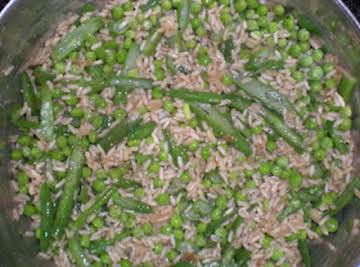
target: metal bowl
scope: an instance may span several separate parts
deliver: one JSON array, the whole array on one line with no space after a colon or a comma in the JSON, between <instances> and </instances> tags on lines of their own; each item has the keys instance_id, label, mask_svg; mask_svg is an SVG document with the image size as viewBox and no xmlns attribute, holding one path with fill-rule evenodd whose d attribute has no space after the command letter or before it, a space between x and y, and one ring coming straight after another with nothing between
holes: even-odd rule
<instances>
[{"instance_id":1,"label":"metal bowl","mask_svg":"<svg viewBox=\"0 0 360 267\"><path fill-rule=\"evenodd\" d=\"M41 49L42 40L46 39L59 21L71 12L75 12L86 0L12 0L0 14L0 141L7 142L9 136L16 131L9 125L9 105L20 101L20 95L18 75L23 65L35 49ZM317 23L322 29L324 38L334 54L338 55L343 65L356 77L360 69L360 25L344 4L339 0L282 0L281 2L288 4ZM35 266L40 267L54 265L36 257L38 246L35 240L21 237L21 234L30 221L23 219L18 222L11 220L11 211L14 204L12 198L15 194L11 190L9 184L11 177L8 171L9 155L9 148L5 147L0 150L0 267ZM311 244L311 252L314 266L342 267L359 266L360 262L360 236L351 236L348 232L346 227L351 219L355 217L359 218L360 206L355 200L350 206L338 215L341 225L337 234L327 238L325 242ZM352 100L354 126L353 133L353 139L358 145L360 124L360 93L358 89ZM358 175L359 158L357 155L354 160L354 175ZM98 0L97 4L101 6L105 1Z\"/></svg>"}]
</instances>

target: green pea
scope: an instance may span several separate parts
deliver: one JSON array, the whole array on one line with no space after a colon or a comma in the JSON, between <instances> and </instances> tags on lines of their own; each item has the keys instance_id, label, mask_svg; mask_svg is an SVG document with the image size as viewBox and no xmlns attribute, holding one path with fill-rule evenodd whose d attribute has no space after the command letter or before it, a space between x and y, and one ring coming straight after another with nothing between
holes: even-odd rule
<instances>
[{"instance_id":1,"label":"green pea","mask_svg":"<svg viewBox=\"0 0 360 267\"><path fill-rule=\"evenodd\" d=\"M253 31L258 30L258 25L256 20L253 19L249 19L251 20L248 20L247 24L247 28L249 31Z\"/></svg>"},{"instance_id":2,"label":"green pea","mask_svg":"<svg viewBox=\"0 0 360 267\"><path fill-rule=\"evenodd\" d=\"M300 71L297 71L293 72L292 76L295 81L299 82L304 80L304 74ZM304 63L302 64L307 64L308 63ZM299 63L301 64L303 63Z\"/></svg>"},{"instance_id":3,"label":"green pea","mask_svg":"<svg viewBox=\"0 0 360 267\"><path fill-rule=\"evenodd\" d=\"M309 73L309 79L311 80L318 81L322 79L324 75L323 69L320 67L318 66L316 66L312 68L311 69Z\"/></svg>"},{"instance_id":4,"label":"green pea","mask_svg":"<svg viewBox=\"0 0 360 267\"><path fill-rule=\"evenodd\" d=\"M176 109L172 101L166 100L164 102L164 110L170 113L173 113L175 110Z\"/></svg>"},{"instance_id":5,"label":"green pea","mask_svg":"<svg viewBox=\"0 0 360 267\"><path fill-rule=\"evenodd\" d=\"M294 170L291 174L291 176L289 178L289 184L292 189L297 189L301 186L303 179L299 172L295 171Z\"/></svg>"},{"instance_id":6,"label":"green pea","mask_svg":"<svg viewBox=\"0 0 360 267\"><path fill-rule=\"evenodd\" d=\"M163 251L163 244L159 243L155 243L153 249L154 253L158 255L162 253L161 252Z\"/></svg>"},{"instance_id":7,"label":"green pea","mask_svg":"<svg viewBox=\"0 0 360 267\"><path fill-rule=\"evenodd\" d=\"M92 185L93 189L97 192L98 192L98 193L103 191L105 190L105 186L106 186L104 181L102 180L95 180Z\"/></svg>"},{"instance_id":8,"label":"green pea","mask_svg":"<svg viewBox=\"0 0 360 267\"><path fill-rule=\"evenodd\" d=\"M172 6L172 4L170 0L165 0L163 1L162 2L161 7L163 10L163 11L167 12L167 11L171 10Z\"/></svg>"},{"instance_id":9,"label":"green pea","mask_svg":"<svg viewBox=\"0 0 360 267\"><path fill-rule=\"evenodd\" d=\"M266 249L270 248L272 240L272 237L271 237L267 235L265 235L261 242L262 247L265 249Z\"/></svg>"},{"instance_id":10,"label":"green pea","mask_svg":"<svg viewBox=\"0 0 360 267\"><path fill-rule=\"evenodd\" d=\"M283 251L279 249L275 249L272 254L271 259L276 262L282 259L284 256L285 255Z\"/></svg>"},{"instance_id":11,"label":"green pea","mask_svg":"<svg viewBox=\"0 0 360 267\"><path fill-rule=\"evenodd\" d=\"M149 171L152 173L158 173L160 171L160 167L161 167L159 162L157 161L155 161L151 163L149 167Z\"/></svg>"},{"instance_id":12,"label":"green pea","mask_svg":"<svg viewBox=\"0 0 360 267\"><path fill-rule=\"evenodd\" d=\"M313 58L310 56L305 56L301 58L300 57L299 63L301 66L306 67L310 67L313 63Z\"/></svg>"},{"instance_id":13,"label":"green pea","mask_svg":"<svg viewBox=\"0 0 360 267\"><path fill-rule=\"evenodd\" d=\"M183 224L183 221L181 217L182 216L176 215L172 217L170 221L172 227L177 228L181 228Z\"/></svg>"},{"instance_id":14,"label":"green pea","mask_svg":"<svg viewBox=\"0 0 360 267\"><path fill-rule=\"evenodd\" d=\"M120 267L132 267L132 265L130 261L126 259L121 259L119 263Z\"/></svg>"},{"instance_id":15,"label":"green pea","mask_svg":"<svg viewBox=\"0 0 360 267\"><path fill-rule=\"evenodd\" d=\"M185 184L189 183L192 179L192 178L188 171L183 171L180 176L179 179L183 184Z\"/></svg>"},{"instance_id":16,"label":"green pea","mask_svg":"<svg viewBox=\"0 0 360 267\"><path fill-rule=\"evenodd\" d=\"M298 40L302 42L305 42L309 40L310 38L310 32L308 30L304 29L300 29L298 32Z\"/></svg>"},{"instance_id":17,"label":"green pea","mask_svg":"<svg viewBox=\"0 0 360 267\"><path fill-rule=\"evenodd\" d=\"M247 8L247 4L246 0L236 0L235 4L234 2L234 7L236 11L240 13L245 11Z\"/></svg>"},{"instance_id":18,"label":"green pea","mask_svg":"<svg viewBox=\"0 0 360 267\"><path fill-rule=\"evenodd\" d=\"M267 140L266 148L269 153L271 153L275 151L277 147L277 145L276 141L269 140L268 142Z\"/></svg>"},{"instance_id":19,"label":"green pea","mask_svg":"<svg viewBox=\"0 0 360 267\"><path fill-rule=\"evenodd\" d=\"M266 16L268 13L268 9L266 5L262 4L260 4L257 9L256 11L259 16Z\"/></svg>"},{"instance_id":20,"label":"green pea","mask_svg":"<svg viewBox=\"0 0 360 267\"><path fill-rule=\"evenodd\" d=\"M112 11L112 16L114 20L120 20L122 19L124 14L124 10L122 6L120 5L117 6L116 5Z\"/></svg>"},{"instance_id":21,"label":"green pea","mask_svg":"<svg viewBox=\"0 0 360 267\"><path fill-rule=\"evenodd\" d=\"M289 50L289 53L292 57L297 58L301 55L302 51L301 52L301 47L299 45L295 44L291 46Z\"/></svg>"},{"instance_id":22,"label":"green pea","mask_svg":"<svg viewBox=\"0 0 360 267\"><path fill-rule=\"evenodd\" d=\"M265 175L267 175L271 173L272 165L273 164L269 161L265 161L261 163L260 162L259 170L260 174Z\"/></svg>"},{"instance_id":23,"label":"green pea","mask_svg":"<svg viewBox=\"0 0 360 267\"><path fill-rule=\"evenodd\" d=\"M87 167L84 167L82 170L82 176L86 178L90 177L92 173L91 169Z\"/></svg>"},{"instance_id":24,"label":"green pea","mask_svg":"<svg viewBox=\"0 0 360 267\"><path fill-rule=\"evenodd\" d=\"M168 193L164 192L164 193L159 194L155 199L158 204L162 206L168 205L170 202L170 197Z\"/></svg>"},{"instance_id":25,"label":"green pea","mask_svg":"<svg viewBox=\"0 0 360 267\"><path fill-rule=\"evenodd\" d=\"M37 210L33 203L28 202L24 207L23 210L23 214L26 216L30 217L36 214L37 212Z\"/></svg>"},{"instance_id":26,"label":"green pea","mask_svg":"<svg viewBox=\"0 0 360 267\"><path fill-rule=\"evenodd\" d=\"M54 65L54 69L57 74L64 74L66 71L66 67L65 63L61 62L59 62Z\"/></svg>"},{"instance_id":27,"label":"green pea","mask_svg":"<svg viewBox=\"0 0 360 267\"><path fill-rule=\"evenodd\" d=\"M293 19L289 17L290 18L285 19L283 22L283 24L284 28L288 30L289 31L293 30L295 27L295 23Z\"/></svg>"},{"instance_id":28,"label":"green pea","mask_svg":"<svg viewBox=\"0 0 360 267\"><path fill-rule=\"evenodd\" d=\"M338 221L334 218L330 218L325 222L325 226L328 232L333 233L337 231L339 225Z\"/></svg>"},{"instance_id":29,"label":"green pea","mask_svg":"<svg viewBox=\"0 0 360 267\"><path fill-rule=\"evenodd\" d=\"M168 260L169 261L171 262L172 261L176 258L177 254L177 253L174 249L170 249L166 254L166 256Z\"/></svg>"},{"instance_id":30,"label":"green pea","mask_svg":"<svg viewBox=\"0 0 360 267\"><path fill-rule=\"evenodd\" d=\"M282 172L282 168L280 166L276 165L274 165L271 169L272 176L273 175L279 177L280 177L280 176Z\"/></svg>"},{"instance_id":31,"label":"green pea","mask_svg":"<svg viewBox=\"0 0 360 267\"><path fill-rule=\"evenodd\" d=\"M285 10L284 6L280 4L276 4L276 6L275 4L273 8L273 12L276 16L280 16L279 17L284 15L285 14Z\"/></svg>"},{"instance_id":32,"label":"green pea","mask_svg":"<svg viewBox=\"0 0 360 267\"><path fill-rule=\"evenodd\" d=\"M31 155L34 159L38 159L41 158L41 157L43 154L41 150L39 150L41 149L37 147L33 147L31 150ZM59 152L58 150L57 152Z\"/></svg>"},{"instance_id":33,"label":"green pea","mask_svg":"<svg viewBox=\"0 0 360 267\"><path fill-rule=\"evenodd\" d=\"M228 201L225 196L220 196L216 199L215 203L217 207L221 209L225 209L227 207Z\"/></svg>"},{"instance_id":34,"label":"green pea","mask_svg":"<svg viewBox=\"0 0 360 267\"><path fill-rule=\"evenodd\" d=\"M325 63L322 67L323 72L327 74L331 72L335 69L334 65L331 63Z\"/></svg>"},{"instance_id":35,"label":"green pea","mask_svg":"<svg viewBox=\"0 0 360 267\"><path fill-rule=\"evenodd\" d=\"M287 168L289 163L289 159L285 156L281 156L276 160L276 164L283 169L286 169Z\"/></svg>"},{"instance_id":36,"label":"green pea","mask_svg":"<svg viewBox=\"0 0 360 267\"><path fill-rule=\"evenodd\" d=\"M202 148L201 151L201 155L204 160L208 160L210 156L211 150L209 146L206 146Z\"/></svg>"},{"instance_id":37,"label":"green pea","mask_svg":"<svg viewBox=\"0 0 360 267\"><path fill-rule=\"evenodd\" d=\"M259 1L257 0L247 0L248 7L252 9L254 9L258 8L259 4Z\"/></svg>"},{"instance_id":38,"label":"green pea","mask_svg":"<svg viewBox=\"0 0 360 267\"><path fill-rule=\"evenodd\" d=\"M82 235L80 238L80 245L83 247L88 248L90 246L91 238L90 234L84 234L86 235Z\"/></svg>"},{"instance_id":39,"label":"green pea","mask_svg":"<svg viewBox=\"0 0 360 267\"><path fill-rule=\"evenodd\" d=\"M347 131L351 130L352 123L351 119L347 118L345 119L343 119L339 126L338 125L339 130L343 131Z\"/></svg>"},{"instance_id":40,"label":"green pea","mask_svg":"<svg viewBox=\"0 0 360 267\"><path fill-rule=\"evenodd\" d=\"M317 49L313 51L312 56L312 57L315 62L319 62L324 58L324 54L322 50L321 49Z\"/></svg>"},{"instance_id":41,"label":"green pea","mask_svg":"<svg viewBox=\"0 0 360 267\"><path fill-rule=\"evenodd\" d=\"M201 18L196 18L198 17L194 18L191 20L192 29L193 28L195 30L199 28L200 26L201 28L202 23L200 19Z\"/></svg>"},{"instance_id":42,"label":"green pea","mask_svg":"<svg viewBox=\"0 0 360 267\"><path fill-rule=\"evenodd\" d=\"M119 219L122 213L121 209L120 207L116 205L113 205L109 207L109 216L115 219Z\"/></svg>"}]
</instances>

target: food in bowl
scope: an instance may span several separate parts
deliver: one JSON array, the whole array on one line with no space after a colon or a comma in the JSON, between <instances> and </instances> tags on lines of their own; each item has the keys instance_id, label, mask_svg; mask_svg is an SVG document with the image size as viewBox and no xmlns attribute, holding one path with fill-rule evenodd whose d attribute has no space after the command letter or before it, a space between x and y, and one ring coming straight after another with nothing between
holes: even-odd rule
<instances>
[{"instance_id":1,"label":"food in bowl","mask_svg":"<svg viewBox=\"0 0 360 267\"><path fill-rule=\"evenodd\" d=\"M193 1L187 0L110 1L101 11L87 3L78 14L61 23L54 38L47 41L41 55L31 59L32 66L22 74L23 105L13 111L12 121L21 131L12 138L12 168L15 178L12 185L18 193L15 199L18 205L14 212L14 219L24 216L31 218L31 228L25 235L39 239L40 256L51 259L59 266L284 266L311 265L307 242L336 232L338 225L335 215L349 203L359 182L351 177L353 149L351 138L351 110L348 104L355 81L339 64L337 58L330 53L310 21L294 16L291 10L280 4L246 0Z\"/></svg>"}]
</instances>

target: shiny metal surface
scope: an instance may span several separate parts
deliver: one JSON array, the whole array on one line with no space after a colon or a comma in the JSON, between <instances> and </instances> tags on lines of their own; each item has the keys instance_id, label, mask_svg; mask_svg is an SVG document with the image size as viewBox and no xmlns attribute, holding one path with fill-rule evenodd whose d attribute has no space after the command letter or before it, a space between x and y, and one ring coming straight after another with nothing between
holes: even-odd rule
<instances>
[{"instance_id":1,"label":"shiny metal surface","mask_svg":"<svg viewBox=\"0 0 360 267\"><path fill-rule=\"evenodd\" d=\"M21 64L25 62L31 50L39 41L41 37L52 29L55 24L69 12L76 10L84 0L13 0L0 14L0 141L5 140L15 131L10 126L7 120L7 111L10 104L19 101L19 91L17 74ZM360 26L351 13L340 0L281 0L296 7L319 24L325 31L323 36L334 53L339 56L343 65L357 77L360 69ZM11 217L11 209L14 204L12 200L13 193L10 189L9 184L10 177L8 173L8 150L0 151L0 267L53 266L49 263L40 260L35 257L38 246L34 240L21 238L19 233L26 227L28 221L12 222ZM359 217L360 209L359 203L354 203L338 216L342 223L339 232L334 236L328 238L326 244L312 244L312 250L313 266L346 267L360 266L360 236L351 237L346 229L349 218ZM353 97L354 123L355 127L360 124L360 94L359 89ZM357 156L354 162L354 175L358 175L360 163ZM14 68L9 76L4 76L3 71L13 64ZM359 131L354 129L354 140L358 144Z\"/></svg>"}]
</instances>

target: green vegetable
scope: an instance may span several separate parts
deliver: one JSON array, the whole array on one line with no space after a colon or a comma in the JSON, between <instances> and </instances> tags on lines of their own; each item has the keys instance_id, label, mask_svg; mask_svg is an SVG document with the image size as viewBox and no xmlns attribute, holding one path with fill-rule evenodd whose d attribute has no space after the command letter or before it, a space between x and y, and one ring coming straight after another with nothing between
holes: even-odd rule
<instances>
[{"instance_id":1,"label":"green vegetable","mask_svg":"<svg viewBox=\"0 0 360 267\"><path fill-rule=\"evenodd\" d=\"M72 52L79 48L85 40L87 36L92 35L99 31L103 25L102 18L100 17L92 17L77 28L71 32L61 41L53 51L52 56L56 61L60 61L64 59Z\"/></svg>"},{"instance_id":2,"label":"green vegetable","mask_svg":"<svg viewBox=\"0 0 360 267\"><path fill-rule=\"evenodd\" d=\"M168 144L168 146L169 152L172 158L172 160L175 166L179 167L178 160L180 157L184 163L188 161L189 159L186 149L183 146L179 145L179 146L175 144L171 138L171 135L169 131L168 130L164 130L164 133L165 139Z\"/></svg>"},{"instance_id":3,"label":"green vegetable","mask_svg":"<svg viewBox=\"0 0 360 267\"><path fill-rule=\"evenodd\" d=\"M129 27L129 21L125 20L123 21L119 21L111 22L109 25L109 29L111 34L117 36L124 34L128 29Z\"/></svg>"},{"instance_id":4,"label":"green vegetable","mask_svg":"<svg viewBox=\"0 0 360 267\"><path fill-rule=\"evenodd\" d=\"M135 129L129 134L128 139L130 141L146 139L146 138L150 137L156 126L157 126L155 122L153 122L151 121L141 125Z\"/></svg>"},{"instance_id":5,"label":"green vegetable","mask_svg":"<svg viewBox=\"0 0 360 267\"><path fill-rule=\"evenodd\" d=\"M234 251L234 257L235 261L239 267L246 267L248 262L251 260L251 252L244 248L245 247L240 247Z\"/></svg>"},{"instance_id":6,"label":"green vegetable","mask_svg":"<svg viewBox=\"0 0 360 267\"><path fill-rule=\"evenodd\" d=\"M48 184L44 183L41 187L40 192L40 247L41 251L47 251L50 245L51 240L52 236L52 227L54 223L55 211L56 206L54 201L52 200L52 196L50 188Z\"/></svg>"},{"instance_id":7,"label":"green vegetable","mask_svg":"<svg viewBox=\"0 0 360 267\"><path fill-rule=\"evenodd\" d=\"M31 81L29 77L26 73L23 73L21 76L22 94L23 92L24 99L30 108L33 115L38 116L40 112L40 100L36 94L36 93L31 83Z\"/></svg>"},{"instance_id":8,"label":"green vegetable","mask_svg":"<svg viewBox=\"0 0 360 267\"><path fill-rule=\"evenodd\" d=\"M149 205L136 199L131 198L127 197L122 197L118 194L114 194L112 199L114 203L115 204L124 209L125 209L137 212L138 213L153 213L154 211L154 209Z\"/></svg>"},{"instance_id":9,"label":"green vegetable","mask_svg":"<svg viewBox=\"0 0 360 267\"><path fill-rule=\"evenodd\" d=\"M97 196L96 197L93 204L88 208L81 213L75 221L73 225L74 232L75 231L79 231L87 222L90 216L91 216L98 213L104 205L106 205L109 200L116 191L116 188L112 187L105 191L101 194Z\"/></svg>"},{"instance_id":10,"label":"green vegetable","mask_svg":"<svg viewBox=\"0 0 360 267\"><path fill-rule=\"evenodd\" d=\"M34 71L35 81L37 84L42 86L46 85L47 80L48 81L52 81L56 76L56 75L47 69L43 67L36 67Z\"/></svg>"},{"instance_id":11,"label":"green vegetable","mask_svg":"<svg viewBox=\"0 0 360 267\"><path fill-rule=\"evenodd\" d=\"M334 202L335 208L330 211L329 210L329 215L334 216L349 204L352 200L354 196L354 190L358 188L360 188L360 179L356 177L354 177L352 181L348 184L343 192L338 197Z\"/></svg>"},{"instance_id":12,"label":"green vegetable","mask_svg":"<svg viewBox=\"0 0 360 267\"><path fill-rule=\"evenodd\" d=\"M175 75L177 72L177 71L176 67L174 63L174 59L172 57L168 56L166 56L165 61L166 67L168 71L171 75Z\"/></svg>"},{"instance_id":13,"label":"green vegetable","mask_svg":"<svg viewBox=\"0 0 360 267\"><path fill-rule=\"evenodd\" d=\"M284 96L270 86L263 83L259 81L252 79L251 81L244 83L237 82L235 78L234 81L238 87L245 91L248 95L261 103L269 109L274 111L280 115L282 115L285 109L290 111L294 111L295 109L291 102Z\"/></svg>"},{"instance_id":14,"label":"green vegetable","mask_svg":"<svg viewBox=\"0 0 360 267\"><path fill-rule=\"evenodd\" d=\"M135 78L124 76L114 76L110 81L110 85L117 87L119 89L129 90L134 89L152 89L153 85L152 80L143 78Z\"/></svg>"},{"instance_id":15,"label":"green vegetable","mask_svg":"<svg viewBox=\"0 0 360 267\"><path fill-rule=\"evenodd\" d=\"M183 100L197 103L201 103L218 104L223 100L223 97L219 94L214 93L210 92L193 92L185 88L180 88L182 89L174 89L167 92L165 93L168 95L174 98L182 99Z\"/></svg>"},{"instance_id":16,"label":"green vegetable","mask_svg":"<svg viewBox=\"0 0 360 267\"><path fill-rule=\"evenodd\" d=\"M317 25L315 21L314 21L308 17L304 15L299 15L297 16L298 20L299 27L303 28L307 30L312 33L320 35L322 34L322 32L321 28Z\"/></svg>"},{"instance_id":17,"label":"green vegetable","mask_svg":"<svg viewBox=\"0 0 360 267\"><path fill-rule=\"evenodd\" d=\"M209 224L208 225L204 234L206 237L210 237L216 230L217 229L226 221L231 218L235 215L235 212L233 212L225 216L223 215L221 215L221 217L215 220L214 220Z\"/></svg>"},{"instance_id":18,"label":"green vegetable","mask_svg":"<svg viewBox=\"0 0 360 267\"><path fill-rule=\"evenodd\" d=\"M225 60L228 64L232 64L233 60L232 56L234 47L233 39L234 38L230 37L225 41L224 48L224 56Z\"/></svg>"},{"instance_id":19,"label":"green vegetable","mask_svg":"<svg viewBox=\"0 0 360 267\"><path fill-rule=\"evenodd\" d=\"M117 180L116 186L123 189L132 189L141 188L142 186L142 184L136 181L128 179L122 178L118 179Z\"/></svg>"},{"instance_id":20,"label":"green vegetable","mask_svg":"<svg viewBox=\"0 0 360 267\"><path fill-rule=\"evenodd\" d=\"M280 222L284 220L284 219L290 215L295 213L301 209L304 208L304 203L302 200L298 199L292 199L294 200L290 200L290 201L285 209L279 214L278 219Z\"/></svg>"},{"instance_id":21,"label":"green vegetable","mask_svg":"<svg viewBox=\"0 0 360 267\"><path fill-rule=\"evenodd\" d=\"M142 53L146 56L150 57L151 56L155 53L157 47L161 40L162 40L163 34L160 30L157 30L153 32L145 42L143 47L142 48Z\"/></svg>"},{"instance_id":22,"label":"green vegetable","mask_svg":"<svg viewBox=\"0 0 360 267\"><path fill-rule=\"evenodd\" d=\"M61 238L67 225L68 225L74 204L74 197L75 193L78 189L80 182L83 167L85 160L84 154L81 148L75 147L69 160L69 167L67 173L67 175L62 193L60 197L59 204L56 214L55 220L54 235L57 239Z\"/></svg>"},{"instance_id":23,"label":"green vegetable","mask_svg":"<svg viewBox=\"0 0 360 267\"><path fill-rule=\"evenodd\" d=\"M189 23L190 11L191 1L189 0L181 0L180 5L178 8L177 12L178 20L179 27L181 32L184 32L186 29Z\"/></svg>"},{"instance_id":24,"label":"green vegetable","mask_svg":"<svg viewBox=\"0 0 360 267\"><path fill-rule=\"evenodd\" d=\"M151 9L156 6L160 3L160 0L148 0L148 2L141 6L141 8L144 12L150 9Z\"/></svg>"},{"instance_id":25,"label":"green vegetable","mask_svg":"<svg viewBox=\"0 0 360 267\"><path fill-rule=\"evenodd\" d=\"M338 90L339 90L339 94L343 97L346 103L349 103L352 97L354 88L357 84L357 80L347 75L343 75L343 76L341 79Z\"/></svg>"},{"instance_id":26,"label":"green vegetable","mask_svg":"<svg viewBox=\"0 0 360 267\"><path fill-rule=\"evenodd\" d=\"M41 90L41 100L42 102L40 114L41 120L41 133L43 138L47 141L51 141L55 139L54 130L54 116L53 111L52 92L46 87L42 87Z\"/></svg>"},{"instance_id":27,"label":"green vegetable","mask_svg":"<svg viewBox=\"0 0 360 267\"><path fill-rule=\"evenodd\" d=\"M265 111L264 115L263 113L263 118L274 131L292 146L300 153L303 152L304 148L304 139L302 135L294 130L295 129L290 128L283 122L281 118L272 112L270 111Z\"/></svg>"},{"instance_id":28,"label":"green vegetable","mask_svg":"<svg viewBox=\"0 0 360 267\"><path fill-rule=\"evenodd\" d=\"M171 266L173 267L194 267L194 265L188 262L182 261L181 261L173 265Z\"/></svg>"},{"instance_id":29,"label":"green vegetable","mask_svg":"<svg viewBox=\"0 0 360 267\"><path fill-rule=\"evenodd\" d=\"M71 238L68 242L68 248L75 263L77 267L91 267L92 265L90 260L86 254L82 249L79 241L75 238Z\"/></svg>"},{"instance_id":30,"label":"green vegetable","mask_svg":"<svg viewBox=\"0 0 360 267\"><path fill-rule=\"evenodd\" d=\"M127 75L129 71L134 69L137 67L136 62L136 61L140 54L140 49L139 45L135 44L132 44L127 54L126 60L124 65L123 72L124 75Z\"/></svg>"},{"instance_id":31,"label":"green vegetable","mask_svg":"<svg viewBox=\"0 0 360 267\"><path fill-rule=\"evenodd\" d=\"M121 142L134 131L134 130L139 128L141 124L141 120L134 120L136 121L128 122L120 122L108 131L99 141L100 146L106 151L108 151L112 146Z\"/></svg>"},{"instance_id":32,"label":"green vegetable","mask_svg":"<svg viewBox=\"0 0 360 267\"><path fill-rule=\"evenodd\" d=\"M303 261L305 267L311 267L311 259L310 252L308 247L307 242L306 240L300 240L302 239L298 240L298 248L302 257Z\"/></svg>"},{"instance_id":33,"label":"green vegetable","mask_svg":"<svg viewBox=\"0 0 360 267\"><path fill-rule=\"evenodd\" d=\"M94 254L99 255L106 252L107 245L108 246L110 246L130 236L131 235L131 231L129 229L125 229L121 232L116 234L112 239L108 240L96 240L91 242L90 245L89 249L90 253Z\"/></svg>"},{"instance_id":34,"label":"green vegetable","mask_svg":"<svg viewBox=\"0 0 360 267\"><path fill-rule=\"evenodd\" d=\"M234 128L231 122L229 122L225 116L220 113L217 109L208 105L202 104L190 104L192 111L202 120L206 121L207 123L217 134L222 136L236 148L243 152L247 156L252 155L252 150L250 145L242 135L241 136L240 130Z\"/></svg>"}]
</instances>

